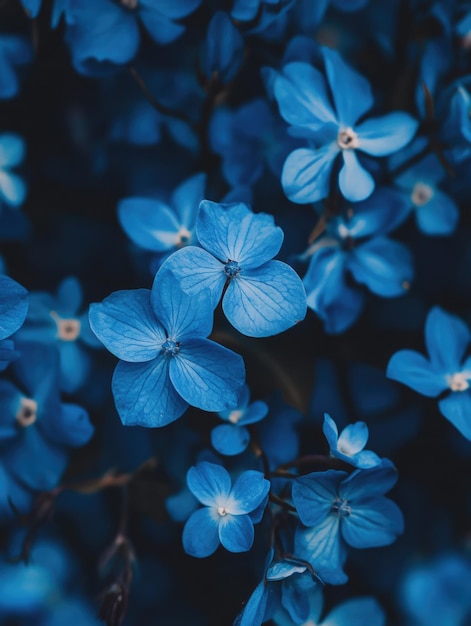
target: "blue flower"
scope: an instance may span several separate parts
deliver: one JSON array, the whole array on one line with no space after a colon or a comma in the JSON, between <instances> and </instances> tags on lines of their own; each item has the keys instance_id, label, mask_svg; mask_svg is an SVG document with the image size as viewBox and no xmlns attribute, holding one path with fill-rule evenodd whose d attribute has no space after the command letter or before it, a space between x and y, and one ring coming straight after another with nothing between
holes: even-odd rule
<instances>
[{"instance_id":1,"label":"blue flower","mask_svg":"<svg viewBox=\"0 0 471 626\"><path fill-rule=\"evenodd\" d=\"M250 393L249 388L245 384L238 405L229 410L219 413L219 417L227 423L222 425L216 426L211 433L211 442L214 448L221 454L229 456L239 454L246 449L250 441L250 435L246 425L258 422L264 418L268 412L268 405L262 401L256 401L249 405Z\"/></svg>"},{"instance_id":2,"label":"blue flower","mask_svg":"<svg viewBox=\"0 0 471 626\"><path fill-rule=\"evenodd\" d=\"M74 404L61 402L59 391L59 356L57 351L48 345L29 344L21 344L21 357L14 362L12 367L21 389L8 380L0 380L0 443L2 463L11 479L29 490L48 490L54 488L66 466L69 454L68 448L81 446L88 442L94 431L86 410Z\"/></svg>"},{"instance_id":3,"label":"blue flower","mask_svg":"<svg viewBox=\"0 0 471 626\"><path fill-rule=\"evenodd\" d=\"M428 314L425 325L425 341L429 359L416 351L408 350L401 350L392 356L387 366L387 377L405 384L426 397L436 397L445 391L452 391L447 396L438 401L438 406L440 411L461 433L466 439L471 440L471 357L465 358L465 353L470 342L471 336L469 329L462 320L438 307L433 307Z\"/></svg>"},{"instance_id":4,"label":"blue flower","mask_svg":"<svg viewBox=\"0 0 471 626\"><path fill-rule=\"evenodd\" d=\"M373 95L368 81L348 66L336 51L322 47L322 51L327 77L327 83L321 72L307 63L299 62L288 63L274 80L273 87L282 117L292 126L292 135L310 140L310 147L297 149L289 155L285 162L282 174L282 184L287 197L294 202L301 203L315 202L328 196L330 187L331 173L337 157L342 155L343 163L338 180L341 193L350 201L360 201L365 199L374 191L375 183L371 175L360 163L356 155L356 150L378 157L393 154L409 143L416 131L418 124L408 113L396 112L359 122L373 105ZM329 87L333 98L334 106L329 96Z\"/></svg>"},{"instance_id":5,"label":"blue flower","mask_svg":"<svg viewBox=\"0 0 471 626\"><path fill-rule=\"evenodd\" d=\"M390 239L384 235L397 227L409 213L409 204L400 192L387 188L379 188L367 200L347 208L340 216L330 220L325 235L314 243L301 258L311 256L307 272L303 280L307 294L307 305L318 314L325 323L326 333L341 333L357 320L364 305L365 293L350 281L351 277L377 295L388 298L403 295L409 287L414 274L411 254L403 244Z\"/></svg>"},{"instance_id":6,"label":"blue flower","mask_svg":"<svg viewBox=\"0 0 471 626\"><path fill-rule=\"evenodd\" d=\"M244 39L238 30L233 24L228 14L222 11L216 11L211 19L209 23L205 41L203 46L200 50L200 63L201 69L208 80L215 76L221 84L227 83L234 79L240 68L244 59Z\"/></svg>"},{"instance_id":7,"label":"blue flower","mask_svg":"<svg viewBox=\"0 0 471 626\"><path fill-rule=\"evenodd\" d=\"M180 417L190 404L209 412L223 410L235 405L245 377L245 369L242 357L206 338L211 333L213 308L206 289L191 297L182 291L174 277L161 269L156 275L152 290L142 289L114 292L102 302L91 305L89 316L92 330L109 351L121 359L114 372L112 386L116 407L123 424L156 427L164 426Z\"/></svg>"},{"instance_id":8,"label":"blue flower","mask_svg":"<svg viewBox=\"0 0 471 626\"><path fill-rule=\"evenodd\" d=\"M194 231L196 216L199 204L203 198L206 179L205 174L197 174L183 182L175 189L168 204L157 199L134 197L126 198L120 201L117 208L119 220L123 229L133 242L141 248L159 253L169 253L187 245L197 243Z\"/></svg>"},{"instance_id":9,"label":"blue flower","mask_svg":"<svg viewBox=\"0 0 471 626\"><path fill-rule=\"evenodd\" d=\"M25 320L29 304L27 291L17 282L5 275L0 274L0 371L6 368L9 362L19 355L15 350L13 341L8 339L12 335L19 329Z\"/></svg>"},{"instance_id":10,"label":"blue flower","mask_svg":"<svg viewBox=\"0 0 471 626\"><path fill-rule=\"evenodd\" d=\"M81 285L75 277L68 277L61 282L55 296L45 292L32 292L30 296L30 305L28 315L24 324L16 336L22 341L31 341L56 345L60 353L60 364L61 374L60 387L64 392L73 393L86 382L91 366L91 360L86 347L97 348L101 345L89 328L88 312L80 313L83 297Z\"/></svg>"},{"instance_id":11,"label":"blue flower","mask_svg":"<svg viewBox=\"0 0 471 626\"><path fill-rule=\"evenodd\" d=\"M214 554L220 543L230 552L247 552L252 546L254 537L254 528L251 516L265 501L270 488L270 482L264 478L263 473L253 470L243 472L232 487L230 475L221 465L205 462L201 462L188 470L187 483L192 493L205 507L194 512L186 522L183 532L183 547L188 554L197 557L205 557Z\"/></svg>"},{"instance_id":12,"label":"blue flower","mask_svg":"<svg viewBox=\"0 0 471 626\"><path fill-rule=\"evenodd\" d=\"M363 548L390 545L403 530L404 523L401 511L395 503L382 495L392 488L397 479L397 473L391 462L384 460L381 465L368 469L359 469L349 475L344 471L330 470L323 472L316 472L296 478L292 490L292 498L302 524L308 528L298 528L295 540L295 553L310 562L316 572L327 582L334 584L343 584L348 579L342 568L346 558L346 547Z\"/></svg>"},{"instance_id":13,"label":"blue flower","mask_svg":"<svg viewBox=\"0 0 471 626\"><path fill-rule=\"evenodd\" d=\"M175 0L171 2L160 2L156 3L152 0L121 0L117 2L110 0L100 0L100 3L74 2L65 5L66 21L66 39L71 48L73 64L80 73L92 74L110 64L124 64L131 60L137 53L140 41L139 23L140 21L152 39L159 44L169 44L183 34L185 27L175 21L188 15L200 5L201 0Z\"/></svg>"},{"instance_id":14,"label":"blue flower","mask_svg":"<svg viewBox=\"0 0 471 626\"><path fill-rule=\"evenodd\" d=\"M12 207L18 207L24 202L27 192L27 188L23 180L16 174L10 170L23 162L25 154L25 142L20 136L10 133L5 133L0 135L0 200Z\"/></svg>"},{"instance_id":15,"label":"blue flower","mask_svg":"<svg viewBox=\"0 0 471 626\"><path fill-rule=\"evenodd\" d=\"M22 66L31 62L33 57L31 45L28 40L20 36L14 35L2 34L0 37L0 99L9 99L15 97L18 93L20 87L17 72L17 66Z\"/></svg>"},{"instance_id":16,"label":"blue flower","mask_svg":"<svg viewBox=\"0 0 471 626\"><path fill-rule=\"evenodd\" d=\"M331 455L356 467L363 469L375 466L381 464L381 459L374 452L364 449L368 439L368 428L365 422L360 421L348 425L344 428L339 436L337 427L333 419L325 412L324 419L323 432L329 444Z\"/></svg>"},{"instance_id":17,"label":"blue flower","mask_svg":"<svg viewBox=\"0 0 471 626\"><path fill-rule=\"evenodd\" d=\"M229 322L242 333L249 336L262 337L280 333L303 319L306 312L305 292L300 278L292 268L283 262L271 260L279 251L283 238L283 231L274 225L273 217L265 213L255 214L243 203L219 204L205 200L200 205L196 226L196 235L203 249L189 246L174 253L163 265L175 275L184 290L190 293L197 293L205 288L209 290L211 303L214 309L223 293L222 308Z\"/></svg>"}]
</instances>

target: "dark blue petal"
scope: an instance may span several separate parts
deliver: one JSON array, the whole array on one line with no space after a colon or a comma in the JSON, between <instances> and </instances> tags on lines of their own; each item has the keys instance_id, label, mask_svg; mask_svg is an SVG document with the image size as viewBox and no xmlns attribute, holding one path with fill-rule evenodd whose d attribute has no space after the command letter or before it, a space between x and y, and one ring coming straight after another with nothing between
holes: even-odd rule
<instances>
[{"instance_id":1,"label":"dark blue petal","mask_svg":"<svg viewBox=\"0 0 471 626\"><path fill-rule=\"evenodd\" d=\"M60 360L61 380L60 385L62 390L68 393L73 393L84 383L88 376L91 365L91 360L89 354L85 352L82 346L75 341L68 342L64 341L59 344Z\"/></svg>"},{"instance_id":2,"label":"dark blue petal","mask_svg":"<svg viewBox=\"0 0 471 626\"><path fill-rule=\"evenodd\" d=\"M425 327L425 340L431 363L436 370L444 373L453 374L460 370L461 362L466 351L471 338L470 330L466 324L460 318L445 311L439 307L433 307L430 311L427 317Z\"/></svg>"},{"instance_id":3,"label":"dark blue petal","mask_svg":"<svg viewBox=\"0 0 471 626\"><path fill-rule=\"evenodd\" d=\"M0 275L0 340L4 339L8 337L18 330L25 320L28 308L28 292L17 282L5 275Z\"/></svg>"},{"instance_id":4,"label":"dark blue petal","mask_svg":"<svg viewBox=\"0 0 471 626\"><path fill-rule=\"evenodd\" d=\"M375 598L364 597L366 598L356 598L348 600L333 609L327 616L322 625L326 626L386 626L386 618L384 612Z\"/></svg>"},{"instance_id":5,"label":"dark blue petal","mask_svg":"<svg viewBox=\"0 0 471 626\"><path fill-rule=\"evenodd\" d=\"M211 78L214 73L223 84L233 80L240 68L244 59L244 40L238 29L234 26L228 14L222 11L216 11L210 21L205 41L200 54L201 68L206 77Z\"/></svg>"},{"instance_id":6,"label":"dark blue petal","mask_svg":"<svg viewBox=\"0 0 471 626\"><path fill-rule=\"evenodd\" d=\"M200 203L203 199L207 176L203 173L199 173L187 179L178 186L173 193L171 199L171 204L180 220L180 223L188 229L192 229L195 223L198 210Z\"/></svg>"},{"instance_id":7,"label":"dark blue petal","mask_svg":"<svg viewBox=\"0 0 471 626\"><path fill-rule=\"evenodd\" d=\"M398 474L396 469L390 461L385 459L379 466L366 470L357 470L348 476L339 487L338 491L341 498L351 501L356 501L378 495L382 495L391 489L396 483L398 478Z\"/></svg>"},{"instance_id":8,"label":"dark blue petal","mask_svg":"<svg viewBox=\"0 0 471 626\"><path fill-rule=\"evenodd\" d=\"M226 501L229 497L231 489L231 479L226 469L220 465L203 461L188 470L186 478L189 489L198 500L207 507L215 507L219 506L219 501Z\"/></svg>"},{"instance_id":9,"label":"dark blue petal","mask_svg":"<svg viewBox=\"0 0 471 626\"><path fill-rule=\"evenodd\" d=\"M378 547L391 544L404 529L404 522L402 514L398 506L390 499L382 497L352 504L350 516L342 519L341 526L342 535L346 542L353 547L360 548Z\"/></svg>"},{"instance_id":10,"label":"dark blue petal","mask_svg":"<svg viewBox=\"0 0 471 626\"><path fill-rule=\"evenodd\" d=\"M42 416L37 426L46 437L53 442L60 445L77 447L82 446L90 440L94 432L94 427L91 423L88 413L85 409L77 405L68 403L62 404L60 413L53 416L49 414Z\"/></svg>"},{"instance_id":11,"label":"dark blue petal","mask_svg":"<svg viewBox=\"0 0 471 626\"><path fill-rule=\"evenodd\" d=\"M234 626L261 626L264 620L268 597L268 588L265 584L264 580L262 580L252 593L243 610L234 623Z\"/></svg>"},{"instance_id":12,"label":"dark blue petal","mask_svg":"<svg viewBox=\"0 0 471 626\"><path fill-rule=\"evenodd\" d=\"M162 355L149 362L135 363L119 362L115 370L112 381L112 389L117 410L124 425L138 425L148 427L159 427L164 426L178 419L188 407L188 403L177 393L170 380L168 373L168 359Z\"/></svg>"},{"instance_id":13,"label":"dark blue petal","mask_svg":"<svg viewBox=\"0 0 471 626\"><path fill-rule=\"evenodd\" d=\"M66 316L73 316L77 314L82 304L83 295L81 286L79 280L75 277L71 276L63 280L60 284L57 291L58 306L60 314Z\"/></svg>"},{"instance_id":14,"label":"dark blue petal","mask_svg":"<svg viewBox=\"0 0 471 626\"><path fill-rule=\"evenodd\" d=\"M468 391L463 391L461 392L453 392L447 397L439 401L438 405L441 413L456 427L465 438L471 441L471 393Z\"/></svg>"},{"instance_id":15,"label":"dark blue petal","mask_svg":"<svg viewBox=\"0 0 471 626\"><path fill-rule=\"evenodd\" d=\"M434 190L433 198L427 203L416 208L416 218L419 229L424 233L430 235L447 235L452 233L456 228L459 218L459 211L454 201L446 194L438 190Z\"/></svg>"},{"instance_id":16,"label":"dark blue petal","mask_svg":"<svg viewBox=\"0 0 471 626\"><path fill-rule=\"evenodd\" d=\"M224 313L233 326L243 334L254 337L262 337L274 335L282 332L304 319L307 310L305 289L301 280L296 272L288 265L279 261L270 261L259 268L245 271L231 281L224 296L222 305Z\"/></svg>"},{"instance_id":17,"label":"dark blue petal","mask_svg":"<svg viewBox=\"0 0 471 626\"><path fill-rule=\"evenodd\" d=\"M328 196L330 185L330 176L334 161L340 150L336 144L332 143L324 146L316 150L308 148L301 148L293 151L287 158L283 167L281 180L284 192L290 201L302 204L316 202Z\"/></svg>"},{"instance_id":18,"label":"dark blue petal","mask_svg":"<svg viewBox=\"0 0 471 626\"><path fill-rule=\"evenodd\" d=\"M333 419L326 412L324 415L323 433L326 438L328 443L331 450L337 450L338 430L336 425Z\"/></svg>"},{"instance_id":19,"label":"dark blue petal","mask_svg":"<svg viewBox=\"0 0 471 626\"><path fill-rule=\"evenodd\" d=\"M190 404L206 411L220 411L237 405L239 392L245 381L245 367L242 357L228 349L207 339L195 339L183 341L179 354L170 360L170 378L178 393Z\"/></svg>"},{"instance_id":20,"label":"dark blue petal","mask_svg":"<svg viewBox=\"0 0 471 626\"><path fill-rule=\"evenodd\" d=\"M219 519L219 515L214 510L205 507L194 512L187 521L183 530L182 540L184 549L186 553L194 557L203 558L209 556L215 552L218 547L220 542L218 533Z\"/></svg>"},{"instance_id":21,"label":"dark blue petal","mask_svg":"<svg viewBox=\"0 0 471 626\"><path fill-rule=\"evenodd\" d=\"M445 375L444 371L438 371L424 356L417 352L410 350L401 350L392 356L388 364L386 373L387 377L402 383L410 387L421 394L430 397L437 397L447 386Z\"/></svg>"},{"instance_id":22,"label":"dark blue petal","mask_svg":"<svg viewBox=\"0 0 471 626\"><path fill-rule=\"evenodd\" d=\"M367 286L372 292L383 297L392 297L403 295L407 290L414 275L412 256L406 246L400 243L381 236L372 239L354 248L350 254L347 265L356 281Z\"/></svg>"},{"instance_id":23,"label":"dark blue petal","mask_svg":"<svg viewBox=\"0 0 471 626\"><path fill-rule=\"evenodd\" d=\"M160 352L162 344L166 338L165 330L157 320L151 306L150 291L146 289L139 289L135 290L126 290L114 292L101 303L90 304L89 314L90 326L95 334L110 352L122 360L133 362L148 361L155 358Z\"/></svg>"},{"instance_id":24,"label":"dark blue petal","mask_svg":"<svg viewBox=\"0 0 471 626\"><path fill-rule=\"evenodd\" d=\"M252 521L248 515L228 515L222 516L219 525L219 538L224 548L231 552L236 553L248 551L252 547L254 538L254 527Z\"/></svg>"}]
</instances>

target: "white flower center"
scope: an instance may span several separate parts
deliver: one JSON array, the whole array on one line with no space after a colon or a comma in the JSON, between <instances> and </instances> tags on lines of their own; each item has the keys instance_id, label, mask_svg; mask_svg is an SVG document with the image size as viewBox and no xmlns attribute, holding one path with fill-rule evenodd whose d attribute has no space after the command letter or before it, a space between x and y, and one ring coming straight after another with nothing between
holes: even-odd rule
<instances>
[{"instance_id":1,"label":"white flower center","mask_svg":"<svg viewBox=\"0 0 471 626\"><path fill-rule=\"evenodd\" d=\"M229 421L233 424L237 424L243 415L243 411L239 409L234 409L236 410L231 411L228 417L228 421Z\"/></svg>"},{"instance_id":2,"label":"white flower center","mask_svg":"<svg viewBox=\"0 0 471 626\"><path fill-rule=\"evenodd\" d=\"M420 181L415 184L411 195L411 199L414 205L418 206L422 206L428 203L432 198L434 194L433 188L429 185Z\"/></svg>"},{"instance_id":3,"label":"white flower center","mask_svg":"<svg viewBox=\"0 0 471 626\"><path fill-rule=\"evenodd\" d=\"M452 391L465 391L470 387L468 379L471 373L467 372L459 372L452 375L447 375L447 383L449 387Z\"/></svg>"},{"instance_id":4,"label":"white flower center","mask_svg":"<svg viewBox=\"0 0 471 626\"><path fill-rule=\"evenodd\" d=\"M38 406L36 401L30 398L22 397L20 402L20 406L17 412L15 417L17 422L20 427L25 428L30 426L36 421L37 417L37 410Z\"/></svg>"},{"instance_id":5,"label":"white flower center","mask_svg":"<svg viewBox=\"0 0 471 626\"><path fill-rule=\"evenodd\" d=\"M342 149L354 149L359 147L360 143L357 133L355 133L351 127L347 127L339 130L337 140L338 146Z\"/></svg>"},{"instance_id":6,"label":"white flower center","mask_svg":"<svg viewBox=\"0 0 471 626\"><path fill-rule=\"evenodd\" d=\"M221 516L225 516L227 514L226 510L223 506L219 506L217 509L218 514Z\"/></svg>"}]
</instances>

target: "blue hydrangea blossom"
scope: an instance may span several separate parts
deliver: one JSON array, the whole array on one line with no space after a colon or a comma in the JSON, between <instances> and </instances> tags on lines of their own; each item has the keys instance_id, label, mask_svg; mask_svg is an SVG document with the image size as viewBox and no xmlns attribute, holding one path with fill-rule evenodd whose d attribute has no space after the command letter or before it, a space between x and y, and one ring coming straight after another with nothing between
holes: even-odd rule
<instances>
[{"instance_id":1,"label":"blue hydrangea blossom","mask_svg":"<svg viewBox=\"0 0 471 626\"><path fill-rule=\"evenodd\" d=\"M462 320L438 307L433 307L428 314L425 324L425 341L429 359L414 350L400 350L391 357L387 369L387 377L405 384L426 397L436 397L446 390L450 392L438 402L439 410L461 433L466 439L471 440L471 358L464 356L471 339L470 330Z\"/></svg>"},{"instance_id":2,"label":"blue hydrangea blossom","mask_svg":"<svg viewBox=\"0 0 471 626\"><path fill-rule=\"evenodd\" d=\"M295 546L295 553L310 562L316 572L327 582L334 584L344 584L348 578L342 569L347 555L347 545L357 548L379 547L391 544L403 531L404 523L401 511L395 503L383 495L393 487L397 479L397 473L391 462L384 460L381 465L368 469L359 469L349 475L344 471L331 470L316 472L296 478L292 490L292 498L300 519L305 528L301 527L296 531Z\"/></svg>"},{"instance_id":3,"label":"blue hydrangea blossom","mask_svg":"<svg viewBox=\"0 0 471 626\"><path fill-rule=\"evenodd\" d=\"M156 427L164 426L180 417L190 404L209 412L223 410L238 404L238 396L245 381L245 367L241 356L206 338L212 330L213 310L208 292L204 290L192 296L182 291L174 277L161 269L156 276L151 290L141 289L114 292L102 302L91 305L89 315L92 330L109 351L120 359L112 378L112 388L116 406L123 424Z\"/></svg>"},{"instance_id":4,"label":"blue hydrangea blossom","mask_svg":"<svg viewBox=\"0 0 471 626\"><path fill-rule=\"evenodd\" d=\"M287 197L294 202L301 203L315 202L328 196L330 185L331 173L338 156L342 156L343 164L338 177L339 189L346 199L354 202L364 200L373 192L375 185L373 177L361 164L356 154L356 150L378 157L390 155L407 145L415 134L418 124L409 114L398 111L362 121L364 115L372 108L374 101L371 88L367 80L347 65L337 51L322 48L327 81L319 70L304 62L288 63L273 81L274 94L282 116L291 126L291 134L309 140L309 147L300 148L291 153L285 162L282 174L282 184ZM333 104L329 95L329 88L333 99Z\"/></svg>"},{"instance_id":5,"label":"blue hydrangea blossom","mask_svg":"<svg viewBox=\"0 0 471 626\"><path fill-rule=\"evenodd\" d=\"M266 500L270 487L270 483L261 472L253 470L243 472L232 487L229 473L220 465L203 461L189 470L187 476L188 487L193 494L204 506L193 513L186 523L183 532L183 547L188 554L200 558L212 555L221 543L229 552L244 552L251 548L254 538L254 524L251 514L256 514L256 520L260 521L260 508Z\"/></svg>"},{"instance_id":6,"label":"blue hydrangea blossom","mask_svg":"<svg viewBox=\"0 0 471 626\"><path fill-rule=\"evenodd\" d=\"M264 213L254 214L247 205L240 203L220 204L204 200L200 206L196 224L196 234L202 248L190 246L178 251L169 257L162 267L174 274L184 290L191 294L208 288L213 309L217 305L223 293L222 308L227 318L236 329L247 336L262 337L277 334L287 329L303 319L306 312L305 290L299 277L291 267L281 261L271 260L278 252L283 240L283 231L274 225L273 216Z\"/></svg>"}]
</instances>

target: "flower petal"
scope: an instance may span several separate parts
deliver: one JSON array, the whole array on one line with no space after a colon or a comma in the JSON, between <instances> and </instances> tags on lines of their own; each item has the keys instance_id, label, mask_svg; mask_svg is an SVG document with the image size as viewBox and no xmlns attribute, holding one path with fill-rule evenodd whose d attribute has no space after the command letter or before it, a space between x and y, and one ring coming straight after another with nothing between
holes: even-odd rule
<instances>
[{"instance_id":1,"label":"flower petal","mask_svg":"<svg viewBox=\"0 0 471 626\"><path fill-rule=\"evenodd\" d=\"M253 523L248 515L228 515L221 517L219 525L219 536L222 546L231 552L238 553L248 551L252 547L254 538L254 528Z\"/></svg>"},{"instance_id":2,"label":"flower petal","mask_svg":"<svg viewBox=\"0 0 471 626\"><path fill-rule=\"evenodd\" d=\"M436 370L432 363L419 353L411 350L400 350L392 356L388 364L386 374L387 377L402 383L408 386L423 395L430 397L437 397L447 386L444 373Z\"/></svg>"},{"instance_id":3,"label":"flower petal","mask_svg":"<svg viewBox=\"0 0 471 626\"><path fill-rule=\"evenodd\" d=\"M307 310L305 289L299 276L291 267L280 261L270 261L259 268L245 271L241 271L240 275L231 280L222 302L222 308L227 318L233 326L243 334L254 337L265 337L280 333L304 319Z\"/></svg>"},{"instance_id":4,"label":"flower petal","mask_svg":"<svg viewBox=\"0 0 471 626\"><path fill-rule=\"evenodd\" d=\"M362 548L377 547L391 544L404 529L404 521L402 513L397 505L391 499L381 497L353 504L350 516L342 519L341 529L343 537L348 544L356 548Z\"/></svg>"},{"instance_id":5,"label":"flower petal","mask_svg":"<svg viewBox=\"0 0 471 626\"><path fill-rule=\"evenodd\" d=\"M330 513L332 505L337 497L337 490L339 485L347 476L346 472L334 470L329 470L321 472L314 472L310 474L296 478L293 483L292 490L292 498L300 519L303 524L307 526L316 526L324 521Z\"/></svg>"},{"instance_id":6,"label":"flower petal","mask_svg":"<svg viewBox=\"0 0 471 626\"><path fill-rule=\"evenodd\" d=\"M412 139L415 134L418 127L418 122L408 114L403 112L394 112L380 117L369 119L354 129L360 142L359 149L373 156L384 156L392 154L396 152L408 144Z\"/></svg>"},{"instance_id":7,"label":"flower petal","mask_svg":"<svg viewBox=\"0 0 471 626\"><path fill-rule=\"evenodd\" d=\"M194 338L183 342L178 355L170 360L170 378L178 393L190 404L206 411L219 411L236 406L238 401L238 394L245 381L245 367L242 357L228 349L207 339L200 339Z\"/></svg>"},{"instance_id":8,"label":"flower petal","mask_svg":"<svg viewBox=\"0 0 471 626\"><path fill-rule=\"evenodd\" d=\"M365 626L366 623L369 626L386 626L386 620L384 612L375 598L364 597L366 598L356 598L342 602L343 603L333 609L322 623L322 626Z\"/></svg>"},{"instance_id":9,"label":"flower petal","mask_svg":"<svg viewBox=\"0 0 471 626\"><path fill-rule=\"evenodd\" d=\"M207 507L215 507L219 506L220 502L228 499L231 489L231 479L229 474L223 466L205 461L201 461L197 465L192 467L188 470L186 478L189 489L198 500Z\"/></svg>"},{"instance_id":10,"label":"flower petal","mask_svg":"<svg viewBox=\"0 0 471 626\"><path fill-rule=\"evenodd\" d=\"M250 436L249 432L245 427L231 424L223 424L215 427L211 432L211 442L216 451L227 456L231 456L239 454L246 449L250 441Z\"/></svg>"},{"instance_id":11,"label":"flower petal","mask_svg":"<svg viewBox=\"0 0 471 626\"><path fill-rule=\"evenodd\" d=\"M316 150L309 148L302 148L295 150L289 154L283 166L281 180L284 192L291 202L302 204L316 202L328 196L330 185L330 176L334 161L340 151L336 143L331 143Z\"/></svg>"},{"instance_id":12,"label":"flower petal","mask_svg":"<svg viewBox=\"0 0 471 626\"><path fill-rule=\"evenodd\" d=\"M129 363L120 361L115 370L112 381L112 390L117 410L123 425L136 425L148 427L162 427L174 421L182 415L189 404L175 391L168 374L168 358L160 354L156 359L149 362L139 363Z\"/></svg>"},{"instance_id":13,"label":"flower petal","mask_svg":"<svg viewBox=\"0 0 471 626\"><path fill-rule=\"evenodd\" d=\"M345 426L338 439L338 450L349 456L355 455L364 448L368 440L368 428L367 423L360 421Z\"/></svg>"},{"instance_id":14,"label":"flower petal","mask_svg":"<svg viewBox=\"0 0 471 626\"><path fill-rule=\"evenodd\" d=\"M190 555L199 558L203 558L211 555L216 551L220 543L218 532L218 519L213 510L205 507L192 513L185 525L183 531L182 539L185 552Z\"/></svg>"},{"instance_id":15,"label":"flower petal","mask_svg":"<svg viewBox=\"0 0 471 626\"><path fill-rule=\"evenodd\" d=\"M377 495L382 495L388 491L396 484L398 477L398 473L395 467L391 461L384 459L380 465L370 469L357 470L348 476L339 487L338 492L341 498L348 500L354 500L365 499Z\"/></svg>"},{"instance_id":16,"label":"flower petal","mask_svg":"<svg viewBox=\"0 0 471 626\"><path fill-rule=\"evenodd\" d=\"M446 194L436 189L433 198L425 205L416 207L415 213L418 227L424 233L428 235L447 235L452 233L456 228L460 214L457 206L453 200Z\"/></svg>"},{"instance_id":17,"label":"flower petal","mask_svg":"<svg viewBox=\"0 0 471 626\"><path fill-rule=\"evenodd\" d=\"M199 206L204 197L204 193L207 177L205 173L199 173L183 181L174 191L171 198L171 204L180 219L180 224L191 230L196 222L196 218Z\"/></svg>"},{"instance_id":18,"label":"flower petal","mask_svg":"<svg viewBox=\"0 0 471 626\"><path fill-rule=\"evenodd\" d=\"M456 427L465 438L471 441L471 394L468 390L461 392L456 392L452 393L447 397L439 401L438 405L441 413L447 419Z\"/></svg>"},{"instance_id":19,"label":"flower petal","mask_svg":"<svg viewBox=\"0 0 471 626\"><path fill-rule=\"evenodd\" d=\"M168 251L178 244L178 233L180 225L174 213L163 203L155 199L136 197L130 197L120 201L117 206L118 218L123 229L132 241L143 249L158 252Z\"/></svg>"},{"instance_id":20,"label":"flower petal","mask_svg":"<svg viewBox=\"0 0 471 626\"><path fill-rule=\"evenodd\" d=\"M255 470L247 470L240 475L233 487L230 496L230 503L228 502L226 506L226 510L233 515L241 515L250 513L256 509L267 495L270 489L270 482L266 480L263 473Z\"/></svg>"},{"instance_id":21,"label":"flower petal","mask_svg":"<svg viewBox=\"0 0 471 626\"><path fill-rule=\"evenodd\" d=\"M90 326L95 334L110 352L124 361L135 362L150 361L158 355L166 338L165 330L157 320L151 306L150 291L146 289L139 289L135 290L125 290L114 292L100 303L90 304L89 315Z\"/></svg>"},{"instance_id":22,"label":"flower petal","mask_svg":"<svg viewBox=\"0 0 471 626\"><path fill-rule=\"evenodd\" d=\"M355 202L365 200L373 191L375 187L375 183L372 177L362 166L359 162L357 157L353 150L343 150L342 153L344 164L339 174L339 184L340 190L346 199Z\"/></svg>"},{"instance_id":23,"label":"flower petal","mask_svg":"<svg viewBox=\"0 0 471 626\"><path fill-rule=\"evenodd\" d=\"M439 307L433 307L430 311L427 317L425 327L425 340L431 363L436 370L446 373L453 374L460 371L461 362L471 339L471 334L469 328L460 318L445 311Z\"/></svg>"}]
</instances>

